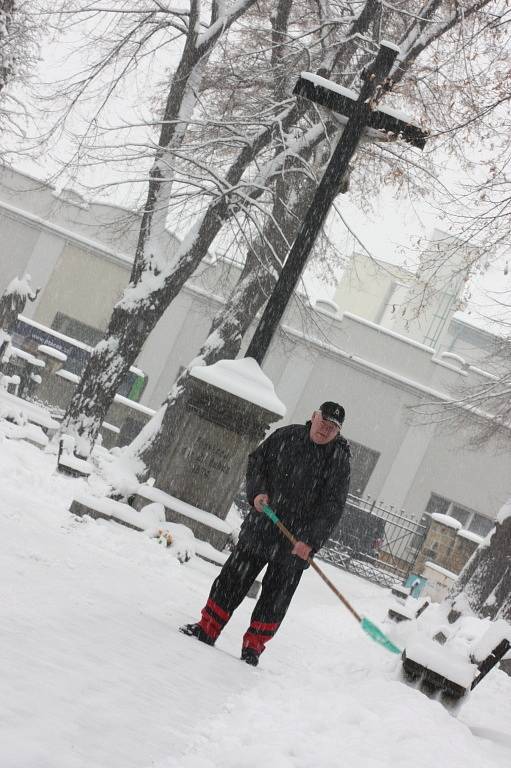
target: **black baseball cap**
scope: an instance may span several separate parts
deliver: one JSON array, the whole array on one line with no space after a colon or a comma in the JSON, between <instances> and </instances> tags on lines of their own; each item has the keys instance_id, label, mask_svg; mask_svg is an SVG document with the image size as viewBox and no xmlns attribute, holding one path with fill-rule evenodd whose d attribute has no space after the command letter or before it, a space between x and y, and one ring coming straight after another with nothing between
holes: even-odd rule
<instances>
[{"instance_id":1,"label":"black baseball cap","mask_svg":"<svg viewBox=\"0 0 511 768\"><path fill-rule=\"evenodd\" d=\"M331 401L327 401L320 406L320 411L323 418L332 422L341 428L345 417L345 410L342 405Z\"/></svg>"}]
</instances>

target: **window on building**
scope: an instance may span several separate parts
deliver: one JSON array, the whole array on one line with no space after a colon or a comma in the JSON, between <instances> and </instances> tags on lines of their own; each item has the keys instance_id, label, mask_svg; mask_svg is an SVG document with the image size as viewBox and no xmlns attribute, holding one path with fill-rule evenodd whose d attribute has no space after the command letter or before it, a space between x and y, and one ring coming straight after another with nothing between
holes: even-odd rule
<instances>
[{"instance_id":1,"label":"window on building","mask_svg":"<svg viewBox=\"0 0 511 768\"><path fill-rule=\"evenodd\" d=\"M57 312L52 323L52 328L70 337L93 347L104 337L104 332L96 328L75 319L61 312Z\"/></svg>"},{"instance_id":2,"label":"window on building","mask_svg":"<svg viewBox=\"0 0 511 768\"><path fill-rule=\"evenodd\" d=\"M437 513L438 514L447 514L449 508L450 502L449 500L435 494L431 494L430 498L426 507L426 512L429 514Z\"/></svg>"},{"instance_id":3,"label":"window on building","mask_svg":"<svg viewBox=\"0 0 511 768\"><path fill-rule=\"evenodd\" d=\"M104 332L59 312L55 316L52 325L52 329L70 338L60 339L57 347L67 355L67 360L65 366L66 370L81 376L90 356L90 350L84 347L85 344L92 348L104 337ZM131 367L121 382L117 391L119 395L138 402L141 397L148 380L146 374L136 367ZM56 346L53 342L50 346Z\"/></svg>"},{"instance_id":4,"label":"window on building","mask_svg":"<svg viewBox=\"0 0 511 768\"><path fill-rule=\"evenodd\" d=\"M380 453L354 441L349 440L352 453L351 470L350 493L357 495L361 495L365 489L378 460Z\"/></svg>"},{"instance_id":5,"label":"window on building","mask_svg":"<svg viewBox=\"0 0 511 768\"><path fill-rule=\"evenodd\" d=\"M449 499L432 493L426 507L426 513L428 517L434 513L438 513L447 515L459 521L464 529L484 537L489 533L494 526L494 521L487 517L471 509L458 504Z\"/></svg>"},{"instance_id":6,"label":"window on building","mask_svg":"<svg viewBox=\"0 0 511 768\"><path fill-rule=\"evenodd\" d=\"M491 531L495 524L494 521L490 520L482 515L475 513L471 521L469 530L478 535L484 537Z\"/></svg>"},{"instance_id":7,"label":"window on building","mask_svg":"<svg viewBox=\"0 0 511 768\"><path fill-rule=\"evenodd\" d=\"M456 504L452 504L449 509L448 514L460 522L464 528L467 528L467 524L471 517L471 511Z\"/></svg>"}]
</instances>

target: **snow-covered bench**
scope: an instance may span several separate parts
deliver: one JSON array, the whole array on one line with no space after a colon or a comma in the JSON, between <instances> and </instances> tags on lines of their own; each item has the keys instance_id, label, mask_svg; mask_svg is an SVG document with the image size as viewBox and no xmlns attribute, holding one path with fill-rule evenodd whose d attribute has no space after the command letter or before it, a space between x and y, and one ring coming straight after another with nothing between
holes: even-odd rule
<instances>
[{"instance_id":1,"label":"snow-covered bench","mask_svg":"<svg viewBox=\"0 0 511 768\"><path fill-rule=\"evenodd\" d=\"M69 435L63 435L60 439L57 460L57 470L63 473L76 477L88 477L93 471L93 466L90 462L75 455L75 439Z\"/></svg>"},{"instance_id":2,"label":"snow-covered bench","mask_svg":"<svg viewBox=\"0 0 511 768\"><path fill-rule=\"evenodd\" d=\"M196 538L209 543L217 550L223 551L232 537L233 528L229 524L215 515L198 508L164 492L157 488L145 484L141 484L132 498L131 502L136 509L140 510L150 502L162 504L165 510L165 514L167 522L176 522L187 526L193 531Z\"/></svg>"},{"instance_id":3,"label":"snow-covered bench","mask_svg":"<svg viewBox=\"0 0 511 768\"><path fill-rule=\"evenodd\" d=\"M0 387L0 419L4 419L6 423L2 431L10 439L22 439L42 448L46 447L49 440L59 426L58 422L42 407L24 400Z\"/></svg>"},{"instance_id":4,"label":"snow-covered bench","mask_svg":"<svg viewBox=\"0 0 511 768\"><path fill-rule=\"evenodd\" d=\"M394 622L408 621L419 617L426 609L429 605L431 601L427 598L415 598L408 595L406 599L401 602L396 601L388 610L388 615Z\"/></svg>"},{"instance_id":5,"label":"snow-covered bench","mask_svg":"<svg viewBox=\"0 0 511 768\"><path fill-rule=\"evenodd\" d=\"M418 684L427 692L439 692L452 701L457 701L474 689L511 649L511 626L502 619L492 623L486 632L469 646L463 648L459 643L449 642L449 638L438 632L437 639L416 635L408 641L403 652L403 670L406 678Z\"/></svg>"}]
</instances>

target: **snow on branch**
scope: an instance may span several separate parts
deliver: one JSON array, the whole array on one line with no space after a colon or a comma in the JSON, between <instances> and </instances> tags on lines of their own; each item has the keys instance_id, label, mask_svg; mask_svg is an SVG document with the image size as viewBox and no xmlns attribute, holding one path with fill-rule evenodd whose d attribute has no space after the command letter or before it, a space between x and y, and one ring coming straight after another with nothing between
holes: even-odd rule
<instances>
[{"instance_id":1,"label":"snow on branch","mask_svg":"<svg viewBox=\"0 0 511 768\"><path fill-rule=\"evenodd\" d=\"M492 0L479 0L462 6L457 3L453 4L453 11L441 20L433 20L434 13L442 6L442 0L428 0L419 18L410 28L406 36L400 43L401 55L397 58L392 71L391 76L395 82L399 81L412 62L414 62L420 54L434 42L444 35L459 23L464 23L470 17L492 2Z\"/></svg>"},{"instance_id":2,"label":"snow on branch","mask_svg":"<svg viewBox=\"0 0 511 768\"><path fill-rule=\"evenodd\" d=\"M210 26L207 30L199 35L196 42L196 49L202 54L212 45L221 34L225 31L257 1L255 0L237 0L227 12L224 7L223 12L219 9L219 13L218 17ZM225 6L222 2L219 6Z\"/></svg>"}]
</instances>

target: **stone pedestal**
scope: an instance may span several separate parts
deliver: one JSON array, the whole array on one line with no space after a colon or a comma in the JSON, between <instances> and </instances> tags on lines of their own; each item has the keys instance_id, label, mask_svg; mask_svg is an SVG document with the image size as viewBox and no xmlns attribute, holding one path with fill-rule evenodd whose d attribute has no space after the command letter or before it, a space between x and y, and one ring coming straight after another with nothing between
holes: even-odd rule
<instances>
[{"instance_id":1,"label":"stone pedestal","mask_svg":"<svg viewBox=\"0 0 511 768\"><path fill-rule=\"evenodd\" d=\"M247 456L263 439L269 426L284 415L285 409L275 395L272 384L264 375L254 360L245 359L238 361L222 361L212 366L193 368L187 384L184 408L180 409L172 431L171 449L167 453L156 481L156 487L170 495L224 519L240 486L246 468Z\"/></svg>"},{"instance_id":2,"label":"stone pedestal","mask_svg":"<svg viewBox=\"0 0 511 768\"><path fill-rule=\"evenodd\" d=\"M423 570L426 562L429 561L455 574L459 574L482 541L482 538L462 529L461 523L454 519L440 514L433 514L431 524L425 539L415 561L414 570L424 575Z\"/></svg>"},{"instance_id":3,"label":"stone pedestal","mask_svg":"<svg viewBox=\"0 0 511 768\"><path fill-rule=\"evenodd\" d=\"M471 533L461 530L457 534L451 556L450 566L450 570L456 573L460 573L479 545L484 540L480 537L469 534Z\"/></svg>"},{"instance_id":4,"label":"stone pedestal","mask_svg":"<svg viewBox=\"0 0 511 768\"><path fill-rule=\"evenodd\" d=\"M426 561L434 562L444 568L450 570L452 552L454 547L458 530L461 528L461 524L453 518L449 518L445 515L433 514L431 524L425 539L415 561L414 568L414 572L422 574Z\"/></svg>"}]
</instances>

